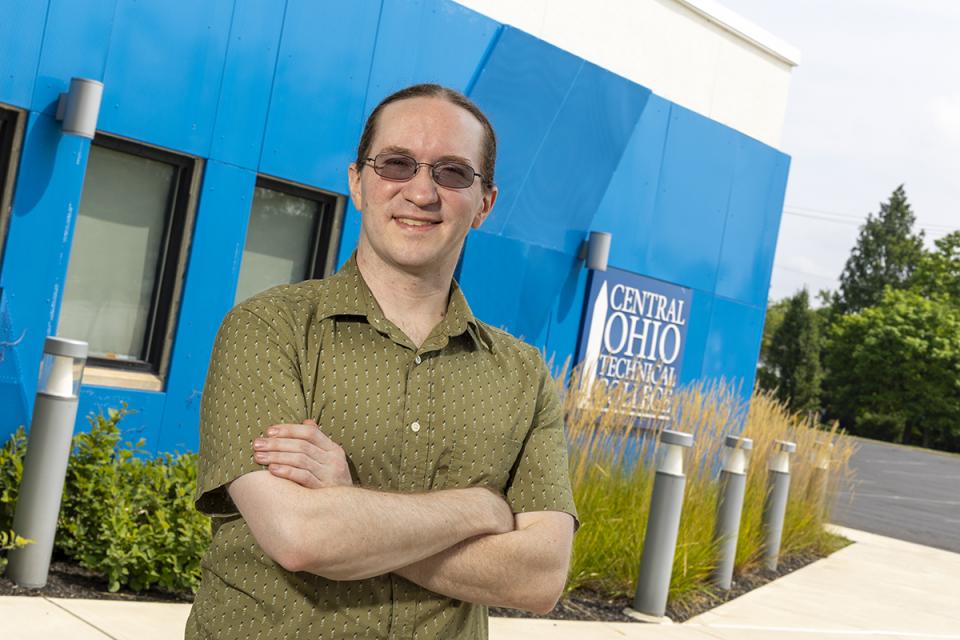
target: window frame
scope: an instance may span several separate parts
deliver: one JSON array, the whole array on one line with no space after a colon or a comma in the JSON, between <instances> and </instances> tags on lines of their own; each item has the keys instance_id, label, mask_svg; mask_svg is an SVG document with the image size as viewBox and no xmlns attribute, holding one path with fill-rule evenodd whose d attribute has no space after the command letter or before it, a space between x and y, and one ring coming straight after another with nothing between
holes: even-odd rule
<instances>
[{"instance_id":1,"label":"window frame","mask_svg":"<svg viewBox=\"0 0 960 640\"><path fill-rule=\"evenodd\" d=\"M177 153L128 139L104 134L98 131L91 145L131 155L172 165L175 170L173 185L166 202L167 213L161 241L160 256L155 267L154 289L152 293L145 337L141 352L147 358L142 360L122 360L92 356L88 359L84 379L90 371L90 384L102 384L99 379L104 377L115 379L109 386L131 386L123 384L120 377L107 375L105 370L130 373L139 382L132 386L160 390L164 387L169 361L170 350L177 324L183 278L195 214L203 163L200 158ZM157 377L152 385L145 377ZM82 201L77 213L82 209Z\"/></svg>"},{"instance_id":2,"label":"window frame","mask_svg":"<svg viewBox=\"0 0 960 640\"><path fill-rule=\"evenodd\" d=\"M0 127L0 265L2 265L7 237L7 233L12 210L16 180L19 164L26 118L25 111L0 103L0 119L6 126Z\"/></svg>"},{"instance_id":3,"label":"window frame","mask_svg":"<svg viewBox=\"0 0 960 640\"><path fill-rule=\"evenodd\" d=\"M336 260L339 248L345 198L341 195L289 182L270 176L258 174L255 183L255 187L267 189L314 202L318 205L318 214L311 229L312 243L308 260L309 269L304 279L319 279L332 275L336 267ZM249 234L249 220L253 210L253 198L251 198L251 207L248 216L247 234ZM244 252L246 247L246 237L244 243Z\"/></svg>"}]
</instances>

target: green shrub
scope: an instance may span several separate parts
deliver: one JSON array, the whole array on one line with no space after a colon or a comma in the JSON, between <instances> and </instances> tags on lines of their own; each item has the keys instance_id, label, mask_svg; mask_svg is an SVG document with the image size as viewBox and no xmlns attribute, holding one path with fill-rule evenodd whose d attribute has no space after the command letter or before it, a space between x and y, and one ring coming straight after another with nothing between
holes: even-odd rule
<instances>
[{"instance_id":1,"label":"green shrub","mask_svg":"<svg viewBox=\"0 0 960 640\"><path fill-rule=\"evenodd\" d=\"M12 526L19 487L23 471L23 460L26 450L27 440L24 429L21 425L16 431L0 449L0 531L9 531Z\"/></svg>"},{"instance_id":2,"label":"green shrub","mask_svg":"<svg viewBox=\"0 0 960 640\"><path fill-rule=\"evenodd\" d=\"M194 509L197 456L193 454L165 454L155 457L144 456L143 441L122 444L118 423L128 412L123 408L90 418L91 430L74 436L72 453L68 465L59 519L55 549L85 567L101 574L108 580L110 591L117 591L122 585L138 591L157 586L172 591L196 590L200 580L200 559L210 540L209 520ZM4 528L6 516L11 520L27 442L21 428L0 451L0 529Z\"/></svg>"},{"instance_id":3,"label":"green shrub","mask_svg":"<svg viewBox=\"0 0 960 640\"><path fill-rule=\"evenodd\" d=\"M21 548L35 541L26 539L18 535L13 530L9 530L0 529L0 551L8 551ZM4 571L7 565L7 558L4 556L0 556L0 574Z\"/></svg>"}]
</instances>

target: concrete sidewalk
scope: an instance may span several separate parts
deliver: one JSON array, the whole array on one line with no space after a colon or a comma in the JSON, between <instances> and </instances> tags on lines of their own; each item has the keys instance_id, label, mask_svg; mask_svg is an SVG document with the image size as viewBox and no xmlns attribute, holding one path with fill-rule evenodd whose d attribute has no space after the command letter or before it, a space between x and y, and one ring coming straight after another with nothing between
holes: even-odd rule
<instances>
[{"instance_id":1,"label":"concrete sidewalk","mask_svg":"<svg viewBox=\"0 0 960 640\"><path fill-rule=\"evenodd\" d=\"M858 531L838 528L838 532L856 543L828 557L684 623L672 625L648 625L640 623L607 623L491 618L492 640L514 640L522 638L572 639L755 640L805 638L812 640L835 640L855 638L877 638L905 640L960 640L960 555ZM107 640L172 640L181 638L190 605L23 597L0 597L0 636L5 640Z\"/></svg>"}]
</instances>

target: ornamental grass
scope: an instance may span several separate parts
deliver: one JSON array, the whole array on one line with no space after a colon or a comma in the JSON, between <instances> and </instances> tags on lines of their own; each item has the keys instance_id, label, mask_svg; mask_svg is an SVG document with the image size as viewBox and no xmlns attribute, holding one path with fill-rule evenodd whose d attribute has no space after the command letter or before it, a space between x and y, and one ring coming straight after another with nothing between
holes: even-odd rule
<instances>
[{"instance_id":1,"label":"ornamental grass","mask_svg":"<svg viewBox=\"0 0 960 640\"><path fill-rule=\"evenodd\" d=\"M856 444L837 430L837 426L825 427L812 418L793 413L770 394L755 391L746 403L738 389L724 382L698 382L675 389L673 395L651 408L659 419L632 416L615 408L626 406L625 392L593 382L591 393L575 370L564 390L572 486L582 525L576 535L567 591L588 587L609 597L634 596L655 475L657 433L664 428L693 434L694 444L683 457L686 488L669 593L670 602L679 602L696 593L715 593L710 578L716 563L717 546L713 540L723 445L726 435L739 434L753 439L733 578L762 567L762 511L767 488L767 463L777 439L796 442L798 451L791 456L791 480L780 557L801 553L827 555L844 543L824 529L837 488L853 479L848 462ZM819 462L830 465L827 483L815 470Z\"/></svg>"}]
</instances>

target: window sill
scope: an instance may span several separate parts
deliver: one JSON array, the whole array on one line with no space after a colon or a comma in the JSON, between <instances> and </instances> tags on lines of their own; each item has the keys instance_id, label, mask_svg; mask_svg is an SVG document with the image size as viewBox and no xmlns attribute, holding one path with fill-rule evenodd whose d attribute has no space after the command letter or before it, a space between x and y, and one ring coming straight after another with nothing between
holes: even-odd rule
<instances>
[{"instance_id":1,"label":"window sill","mask_svg":"<svg viewBox=\"0 0 960 640\"><path fill-rule=\"evenodd\" d=\"M163 391L163 380L155 374L92 366L84 369L82 384L149 391Z\"/></svg>"}]
</instances>

